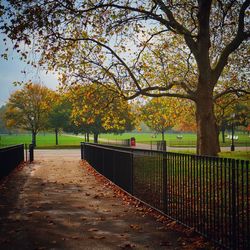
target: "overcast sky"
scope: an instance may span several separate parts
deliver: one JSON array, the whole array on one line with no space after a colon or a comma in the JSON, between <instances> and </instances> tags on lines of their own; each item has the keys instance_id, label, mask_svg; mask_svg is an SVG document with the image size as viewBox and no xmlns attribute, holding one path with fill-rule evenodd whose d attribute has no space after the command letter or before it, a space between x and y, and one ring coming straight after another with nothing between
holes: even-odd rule
<instances>
[{"instance_id":1,"label":"overcast sky","mask_svg":"<svg viewBox=\"0 0 250 250\"><path fill-rule=\"evenodd\" d=\"M47 74L42 70L36 69L19 60L19 55L10 49L9 53L9 57L8 61L7 61L1 57L0 60L0 106L6 103L11 93L17 89L13 84L14 81L22 81L26 82L30 80L37 83L41 83L55 90L58 85L58 83L56 75L51 73ZM0 35L0 54L2 54L4 50L3 35ZM20 73L24 71L27 73Z\"/></svg>"}]
</instances>

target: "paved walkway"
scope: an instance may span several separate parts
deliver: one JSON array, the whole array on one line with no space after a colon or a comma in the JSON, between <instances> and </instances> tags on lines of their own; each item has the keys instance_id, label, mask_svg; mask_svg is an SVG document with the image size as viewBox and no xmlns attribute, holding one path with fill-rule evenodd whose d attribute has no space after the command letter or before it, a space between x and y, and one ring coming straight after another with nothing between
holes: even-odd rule
<instances>
[{"instance_id":1,"label":"paved walkway","mask_svg":"<svg viewBox=\"0 0 250 250\"><path fill-rule=\"evenodd\" d=\"M137 208L125 203L121 197L117 197L112 190L94 176L85 165L79 162L80 157L79 150L37 150L35 154L35 163L27 166L13 174L5 183L0 186L0 249L72 249L182 249L192 245L192 240L188 239L183 233L175 231L165 224L159 223L156 219Z\"/></svg>"}]
</instances>

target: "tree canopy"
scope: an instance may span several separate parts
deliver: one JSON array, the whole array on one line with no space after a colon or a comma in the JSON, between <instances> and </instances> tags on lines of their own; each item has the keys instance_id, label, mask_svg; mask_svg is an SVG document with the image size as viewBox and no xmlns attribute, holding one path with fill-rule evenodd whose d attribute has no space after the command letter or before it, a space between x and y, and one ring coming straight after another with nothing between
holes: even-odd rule
<instances>
[{"instance_id":1,"label":"tree canopy","mask_svg":"<svg viewBox=\"0 0 250 250\"><path fill-rule=\"evenodd\" d=\"M52 92L46 87L39 84L28 83L23 86L23 88L14 92L10 97L8 101L6 110L5 114L5 118L7 127L20 128L32 132L32 143L36 146L36 136L38 132L46 127L48 115L53 99L51 96Z\"/></svg>"},{"instance_id":2,"label":"tree canopy","mask_svg":"<svg viewBox=\"0 0 250 250\"><path fill-rule=\"evenodd\" d=\"M119 133L133 129L136 121L130 105L127 101L122 98L115 95L106 88L95 84L91 84L86 86L77 85L72 88L70 88L67 94L72 104L72 112L71 117L73 121L76 125L81 127L84 131L89 133L93 133L95 137L95 141L97 142L97 137L99 133L103 133L112 132Z\"/></svg>"},{"instance_id":3,"label":"tree canopy","mask_svg":"<svg viewBox=\"0 0 250 250\"><path fill-rule=\"evenodd\" d=\"M47 125L49 129L50 128L54 129L56 138L56 145L58 145L58 134L60 129L66 130L70 129L71 123L71 116L72 108L70 102L67 100L65 95L60 95L57 93L55 93L54 103L53 103L50 111L48 115L48 121Z\"/></svg>"},{"instance_id":4,"label":"tree canopy","mask_svg":"<svg viewBox=\"0 0 250 250\"><path fill-rule=\"evenodd\" d=\"M40 63L51 69L57 69L61 75L61 82L65 84L93 82L103 85L129 99L142 95L157 97L165 96L185 98L192 100L196 107L196 115L198 146L197 150L198 154L215 155L219 152L218 129L214 113L214 103L216 99L231 93L243 94L249 92L247 81L249 77L248 39L250 35L249 26L249 0L233 0L225 1L199 0L171 1L153 0L149 1L121 0L84 1L73 0L69 1L59 0L55 1L43 0L39 1L25 0L18 1L8 0L4 7L2 30L15 42L14 48L21 53L23 58L27 58L27 53L21 49L22 45L31 46L41 55Z\"/></svg>"},{"instance_id":5,"label":"tree canopy","mask_svg":"<svg viewBox=\"0 0 250 250\"><path fill-rule=\"evenodd\" d=\"M171 99L169 98L163 97L161 98L153 98L146 103L146 104L141 107L141 117L145 124L154 131L162 134L162 140L165 140L164 136L165 132L176 124L181 119L181 115L182 115L185 108L185 107L181 101L176 98Z\"/></svg>"}]
</instances>

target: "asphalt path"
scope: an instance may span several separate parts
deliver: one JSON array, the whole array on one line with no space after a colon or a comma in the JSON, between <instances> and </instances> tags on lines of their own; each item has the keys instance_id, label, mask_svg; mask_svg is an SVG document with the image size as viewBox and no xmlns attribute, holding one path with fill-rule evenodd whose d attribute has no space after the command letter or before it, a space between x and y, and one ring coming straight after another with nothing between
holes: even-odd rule
<instances>
[{"instance_id":1,"label":"asphalt path","mask_svg":"<svg viewBox=\"0 0 250 250\"><path fill-rule=\"evenodd\" d=\"M124 197L119 195L93 172L88 164L80 161L80 150L69 149L65 150L35 150L35 162L16 171L4 182L0 186L0 250L21 249L111 249L181 249L185 248L192 249L201 248L192 245L197 243L197 238L188 236L182 231L173 229L173 221L169 220L163 224L154 217L149 210L145 210L140 206L132 206Z\"/></svg>"}]
</instances>

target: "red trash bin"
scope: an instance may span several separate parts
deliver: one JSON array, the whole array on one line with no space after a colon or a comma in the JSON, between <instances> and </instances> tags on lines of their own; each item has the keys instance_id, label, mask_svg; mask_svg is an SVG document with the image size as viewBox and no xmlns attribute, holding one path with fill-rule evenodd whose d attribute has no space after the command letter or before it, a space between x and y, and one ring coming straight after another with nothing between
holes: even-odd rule
<instances>
[{"instance_id":1,"label":"red trash bin","mask_svg":"<svg viewBox=\"0 0 250 250\"><path fill-rule=\"evenodd\" d=\"M136 146L136 142L135 137L132 137L130 140L130 145L132 146Z\"/></svg>"}]
</instances>

